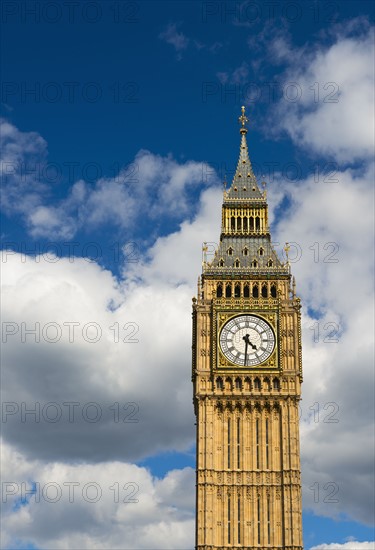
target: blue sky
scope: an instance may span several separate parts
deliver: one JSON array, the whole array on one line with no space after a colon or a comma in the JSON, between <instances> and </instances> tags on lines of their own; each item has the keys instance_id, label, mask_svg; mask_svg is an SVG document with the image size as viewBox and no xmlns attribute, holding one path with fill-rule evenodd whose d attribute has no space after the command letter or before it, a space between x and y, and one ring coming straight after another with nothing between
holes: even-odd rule
<instances>
[{"instance_id":1,"label":"blue sky","mask_svg":"<svg viewBox=\"0 0 375 550\"><path fill-rule=\"evenodd\" d=\"M293 242L292 268L303 305L304 384L301 411L301 447L304 503L304 539L306 548L370 549L373 545L373 398L371 390L373 350L365 334L372 333L373 227L373 6L371 2L236 2L20 2L2 2L2 86L1 90L3 337L3 456L7 496L4 508L3 548L52 548L192 549L194 529L194 422L190 376L191 302L201 268L201 242L208 241L213 251L219 237L222 184L225 174L230 184L239 149L238 116L244 103L250 120L248 138L249 152L257 178L266 180L275 250L281 255L285 241ZM31 494L23 505L22 489L40 483L40 502ZM83 496L87 482L102 493L96 502ZM134 488L138 502L116 502L116 486L126 500ZM68 491L70 483L79 483L72 503ZM62 493L56 503L43 488ZM337 499L329 499L330 487L337 489ZM337 332L338 342L329 342L332 329Z\"/></svg>"}]
</instances>

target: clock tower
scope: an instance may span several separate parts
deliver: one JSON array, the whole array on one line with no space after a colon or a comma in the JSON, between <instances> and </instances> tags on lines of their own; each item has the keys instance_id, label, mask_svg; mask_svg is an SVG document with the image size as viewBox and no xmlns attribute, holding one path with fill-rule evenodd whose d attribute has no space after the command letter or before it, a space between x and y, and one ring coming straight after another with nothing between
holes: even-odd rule
<instances>
[{"instance_id":1,"label":"clock tower","mask_svg":"<svg viewBox=\"0 0 375 550\"><path fill-rule=\"evenodd\" d=\"M259 189L249 158L246 136L248 120L243 106L239 119L241 139L239 160L231 187L224 190L220 242L212 260L208 262L204 251L203 271L198 284L198 295L193 300L193 368L194 404L197 429L196 450L196 550L210 550L226 548L302 550L302 519L299 436L299 404L302 376L300 315L300 300L296 295L288 258L288 244L285 248L286 261L281 261L271 243L265 185Z\"/></svg>"}]
</instances>

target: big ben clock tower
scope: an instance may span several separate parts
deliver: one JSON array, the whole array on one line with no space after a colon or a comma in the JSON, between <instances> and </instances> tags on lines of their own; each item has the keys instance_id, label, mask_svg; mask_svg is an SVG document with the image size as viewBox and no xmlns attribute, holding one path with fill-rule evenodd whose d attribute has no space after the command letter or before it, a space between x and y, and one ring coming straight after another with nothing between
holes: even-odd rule
<instances>
[{"instance_id":1,"label":"big ben clock tower","mask_svg":"<svg viewBox=\"0 0 375 550\"><path fill-rule=\"evenodd\" d=\"M241 139L239 160L231 187L224 191L220 243L211 262L203 261L203 271L198 284L198 297L193 299L193 369L194 403L197 425L196 518L196 550L210 550L226 548L302 550L302 536L299 431L299 404L302 376L301 353L300 300L296 295L288 261L281 262L272 246L268 223L268 209L265 190L259 190L249 157L246 137L248 120L243 106L239 119Z\"/></svg>"}]
</instances>

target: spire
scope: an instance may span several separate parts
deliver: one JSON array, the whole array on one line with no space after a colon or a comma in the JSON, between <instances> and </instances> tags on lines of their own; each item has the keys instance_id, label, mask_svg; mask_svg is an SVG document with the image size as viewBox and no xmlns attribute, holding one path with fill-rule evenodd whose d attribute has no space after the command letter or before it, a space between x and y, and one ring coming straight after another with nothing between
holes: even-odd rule
<instances>
[{"instance_id":1,"label":"spire","mask_svg":"<svg viewBox=\"0 0 375 550\"><path fill-rule=\"evenodd\" d=\"M245 107L242 107L242 113L239 117L241 142L240 143L240 154L235 174L230 188L226 191L226 176L224 180L224 186L220 243L213 258L208 262L205 256L205 249L203 249L203 270L204 276L229 276L233 279L233 274L250 275L279 274L285 276L289 275L289 264L282 264L272 246L268 221L268 209L266 197L266 185L263 180L260 191L250 162L246 138L248 119L245 113Z\"/></svg>"},{"instance_id":2,"label":"spire","mask_svg":"<svg viewBox=\"0 0 375 550\"><path fill-rule=\"evenodd\" d=\"M239 118L241 139L239 159L233 181L227 195L227 199L264 199L263 195L259 189L256 180L249 157L246 135L248 131L247 127L248 119L245 114L245 107L241 106L242 113Z\"/></svg>"}]
</instances>

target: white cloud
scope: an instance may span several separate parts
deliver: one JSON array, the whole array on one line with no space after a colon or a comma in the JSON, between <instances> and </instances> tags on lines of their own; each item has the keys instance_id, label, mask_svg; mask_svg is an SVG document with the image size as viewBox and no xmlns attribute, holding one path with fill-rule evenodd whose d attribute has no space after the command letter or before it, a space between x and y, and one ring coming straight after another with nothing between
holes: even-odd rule
<instances>
[{"instance_id":1,"label":"white cloud","mask_svg":"<svg viewBox=\"0 0 375 550\"><path fill-rule=\"evenodd\" d=\"M170 23L167 27L163 32L159 34L159 38L163 40L167 43L172 45L175 48L176 52L180 52L184 50L188 47L190 40L180 31L178 31L178 23Z\"/></svg>"},{"instance_id":2,"label":"white cloud","mask_svg":"<svg viewBox=\"0 0 375 550\"><path fill-rule=\"evenodd\" d=\"M302 146L311 153L315 153L342 163L352 163L365 158L369 159L373 158L374 142L374 71L373 67L374 53L373 33L367 25L363 25L361 34L346 37L339 34L333 44L299 51L297 55L288 55L285 44L277 47L291 64L283 76L282 86L284 91L284 97L272 114L272 131L284 130L298 146Z\"/></svg>"},{"instance_id":3,"label":"white cloud","mask_svg":"<svg viewBox=\"0 0 375 550\"><path fill-rule=\"evenodd\" d=\"M274 234L275 240L281 243L292 241L291 257L295 258L298 250L300 258L291 266L297 282L297 292L302 296L303 352L304 379L302 401L301 447L303 468L304 506L321 515L338 518L345 514L358 521L371 524L373 517L373 461L372 435L374 430L373 397L373 348L368 336L373 333L373 208L372 166L360 174L348 169L337 174L338 182L329 184L322 182L316 183L312 177L297 187L289 183L277 182L279 201L287 194L292 202L289 210L282 216ZM329 342L332 331L334 339L338 342ZM321 491L317 497L317 483ZM330 498L331 491L336 494Z\"/></svg>"},{"instance_id":4,"label":"white cloud","mask_svg":"<svg viewBox=\"0 0 375 550\"><path fill-rule=\"evenodd\" d=\"M205 163L190 161L180 164L171 156L163 157L144 150L139 151L132 163L122 168L117 176L111 178L102 177L91 184L80 179L70 187L66 197L52 203L49 197L52 190L51 184L48 180L48 159L46 141L35 132L23 133L3 119L1 126L3 151L0 169L3 177L2 208L8 215L21 214L25 221L32 238L65 239L72 239L78 231L91 231L108 224L137 233L138 226L144 231L148 223L150 228L150 234L154 239L161 221L165 225L168 220L178 223L195 212L198 199L191 199L191 192L216 184L214 171Z\"/></svg>"},{"instance_id":5,"label":"white cloud","mask_svg":"<svg viewBox=\"0 0 375 550\"><path fill-rule=\"evenodd\" d=\"M372 162L373 136L371 125L373 119L372 74L373 45L366 25L358 28L355 36L349 37L336 29L335 42L329 47L312 47L310 53L300 50L301 60L291 54L286 56L291 65L285 74L284 83L296 81L303 92L300 102L293 103L282 101L277 107L275 120L284 128L296 144L308 148L311 156L321 155L324 161L335 160L341 163L357 162L356 169L338 169L332 181L325 181L322 173L316 182L312 176L297 184L283 181L279 176L269 194L272 207L280 206L286 196L290 205L279 217L273 236L277 242L294 241L292 253L300 252L301 256L292 266L302 303L304 381L301 408L302 415L301 432L302 476L305 507L316 514L338 519L345 517L370 525L373 521L373 442L374 423L373 400L373 346L368 337L374 331L373 322L373 186L374 166ZM320 94L325 83L336 82L341 90L336 103L315 102L309 87L318 82ZM337 342L329 342L330 336L337 326ZM306 64L301 68L302 58Z\"/></svg>"},{"instance_id":6,"label":"white cloud","mask_svg":"<svg viewBox=\"0 0 375 550\"><path fill-rule=\"evenodd\" d=\"M136 232L138 223L144 230L147 223L171 220L180 221L195 208L189 194L194 189L208 185L206 174L213 172L206 164L192 161L180 164L171 157L163 157L142 149L131 164L132 168L125 167L116 178L101 178L92 186L81 180L73 185L67 198L61 201L58 206L41 206L29 215L28 221L30 232L34 237L73 237L78 229L96 228L109 223L128 230L132 229ZM211 177L210 184L215 183Z\"/></svg>"},{"instance_id":7,"label":"white cloud","mask_svg":"<svg viewBox=\"0 0 375 550\"><path fill-rule=\"evenodd\" d=\"M185 283L175 287L146 283L130 286L118 285L109 272L83 259L63 259L51 264L44 257L26 258L12 253L3 266L3 296L2 311L3 327L16 327L17 333L8 337L3 347L3 383L7 390L6 401L15 403L19 413L10 416L3 430L3 435L29 456L41 456L49 460L107 460L112 458L134 460L161 450L174 449L185 450L191 445L193 437L193 413L191 404L190 359L191 299L193 290ZM44 420L37 422L28 416L28 422L22 422L21 402L28 408L53 401L63 413L60 422L54 423ZM117 402L121 405L136 402L138 423L115 423L112 405ZM89 423L82 418L82 407L94 401L102 412L102 419L90 429ZM70 424L65 402L79 402L76 420ZM35 335L25 335L25 331L35 328L37 322L39 342L35 342ZM78 323L74 330L74 342L68 341L73 327L72 322ZM166 387L171 398L165 402Z\"/></svg>"},{"instance_id":8,"label":"white cloud","mask_svg":"<svg viewBox=\"0 0 375 550\"><path fill-rule=\"evenodd\" d=\"M220 220L217 214L221 209L222 193L219 189L214 188L207 190L201 194L200 209L193 222L185 221L180 225L179 231L158 239L153 247L148 250L145 260L139 265L134 264L132 269L123 274L129 277L140 278L145 282L153 285L169 283L173 285L188 284L194 293L196 292L196 284L198 276L201 271L202 247L204 241L208 242L210 251L217 247L218 239L220 232Z\"/></svg>"},{"instance_id":9,"label":"white cloud","mask_svg":"<svg viewBox=\"0 0 375 550\"><path fill-rule=\"evenodd\" d=\"M116 549L158 549L185 550L193 547L195 474L191 468L170 471L163 479L155 478L144 468L123 462L110 462L94 464L81 463L73 464L57 461L46 464L38 460L28 461L5 443L2 449L3 477L3 527L2 549L24 548L26 543L31 543L41 549L97 550ZM26 495L26 490L32 489L32 481L35 485L35 494Z\"/></svg>"},{"instance_id":10,"label":"white cloud","mask_svg":"<svg viewBox=\"0 0 375 550\"><path fill-rule=\"evenodd\" d=\"M311 547L310 550L373 550L375 546L375 541L370 542L366 541L361 542L353 540L342 544L338 543L324 543L317 546Z\"/></svg>"},{"instance_id":11,"label":"white cloud","mask_svg":"<svg viewBox=\"0 0 375 550\"><path fill-rule=\"evenodd\" d=\"M47 143L37 132L23 132L4 119L0 118L0 148L1 152L0 169L2 190L1 197L1 208L9 213L24 213L37 206L41 201L41 196L47 192L47 187L40 176L40 166L47 157Z\"/></svg>"},{"instance_id":12,"label":"white cloud","mask_svg":"<svg viewBox=\"0 0 375 550\"><path fill-rule=\"evenodd\" d=\"M139 276L145 279L137 284L127 281L119 284L108 271L82 259L50 261L45 257L27 258L11 252L3 266L3 321L17 323L20 332L4 344L3 387L7 410L11 413L3 425L5 464L2 480L19 483L36 481L43 487L49 482L62 487L64 497L57 503L31 501L25 506L8 508L4 523L3 547L13 549L31 542L39 548L100 549L112 548L147 549L185 549L193 547L194 527L193 513L195 484L193 469L171 470L163 479L153 479L148 471L128 462L165 450L187 450L194 441L190 355L191 335L191 298L194 290L187 283L170 285L162 275L158 281L147 280L146 266L139 264ZM67 501L67 488L63 483L78 482L80 491L87 482L99 483L104 495L98 503L88 503L78 497L74 504ZM139 504L116 504L110 487L117 483L122 487L127 481L139 484ZM114 343L114 331L109 328L118 323L121 339L129 333L121 328L128 322L136 322L140 329L134 336L140 343ZM87 343L82 333L83 324L92 322L101 326L102 337L98 343ZM37 321L41 324L41 341L35 344L33 335L25 336L26 342L21 341L22 324L31 330ZM62 340L53 345L54 331L42 334L49 322L62 328ZM71 321L79 323L72 344L64 324ZM40 418L25 414L22 402L28 410L40 404ZM92 424L86 419L99 408L103 417ZM72 422L65 404L76 403ZM195 271L199 272L200 248L197 244ZM56 411L62 411L62 418L57 422L50 421ZM95 403L86 415L82 414L87 403ZM87 334L86 339L95 337L95 331ZM134 418L137 423L122 422Z\"/></svg>"}]
</instances>

